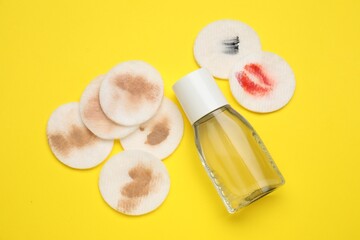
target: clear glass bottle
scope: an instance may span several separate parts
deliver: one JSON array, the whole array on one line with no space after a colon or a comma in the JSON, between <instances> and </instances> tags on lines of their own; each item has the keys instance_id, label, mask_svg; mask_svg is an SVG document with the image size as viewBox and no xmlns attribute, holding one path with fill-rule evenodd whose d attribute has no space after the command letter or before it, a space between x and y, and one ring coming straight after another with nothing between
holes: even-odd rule
<instances>
[{"instance_id":1,"label":"clear glass bottle","mask_svg":"<svg viewBox=\"0 0 360 240\"><path fill-rule=\"evenodd\" d=\"M196 146L203 165L225 205L229 213L234 213L239 209L266 195L285 183L284 179L259 136L248 122L228 104L210 73L205 69L201 69L191 73L178 81L173 87L176 95L194 129Z\"/></svg>"}]
</instances>

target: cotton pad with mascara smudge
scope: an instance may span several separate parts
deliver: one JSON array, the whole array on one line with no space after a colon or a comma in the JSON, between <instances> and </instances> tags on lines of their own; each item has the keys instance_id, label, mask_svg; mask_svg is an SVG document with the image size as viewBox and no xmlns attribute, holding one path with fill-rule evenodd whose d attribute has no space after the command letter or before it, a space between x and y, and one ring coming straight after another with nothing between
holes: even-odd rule
<instances>
[{"instance_id":1,"label":"cotton pad with mascara smudge","mask_svg":"<svg viewBox=\"0 0 360 240\"><path fill-rule=\"evenodd\" d=\"M209 24L202 29L196 38L193 51L195 59L200 66L206 68L215 77L222 79L228 79L230 71L237 61L242 59L244 56L261 51L261 46L259 38L255 31L247 25L239 21L233 20L219 20Z\"/></svg>"},{"instance_id":2,"label":"cotton pad with mascara smudge","mask_svg":"<svg viewBox=\"0 0 360 240\"><path fill-rule=\"evenodd\" d=\"M161 159L168 157L178 146L182 138L184 130L184 125L182 116L177 106L168 98L164 97L160 108L154 117L148 121L140 125L140 127L133 133L120 140L121 144L125 150L136 149L146 151Z\"/></svg>"},{"instance_id":3,"label":"cotton pad with mascara smudge","mask_svg":"<svg viewBox=\"0 0 360 240\"><path fill-rule=\"evenodd\" d=\"M114 156L108 161L104 165L100 173L99 182L99 189L103 198L108 205L117 211L129 215L140 215L148 213L159 207L167 197L170 187L170 179L166 168L162 161L149 153L137 150L127 150L129 151L124 151Z\"/></svg>"},{"instance_id":4,"label":"cotton pad with mascara smudge","mask_svg":"<svg viewBox=\"0 0 360 240\"><path fill-rule=\"evenodd\" d=\"M239 103L239 104L248 109L255 112L259 112L263 113L275 111L285 106L289 102L293 95L295 90L295 79L293 71L286 61L276 54L269 52L261 52L261 53L252 54L245 57L238 61L234 66L230 75L230 87L232 94Z\"/></svg>"},{"instance_id":5,"label":"cotton pad with mascara smudge","mask_svg":"<svg viewBox=\"0 0 360 240\"><path fill-rule=\"evenodd\" d=\"M102 162L111 152L113 145L113 141L105 140L99 138L86 128L81 119L79 109L79 103L74 102L72 103L64 104L56 109L50 117L47 126L47 137L51 150L59 161L70 167L78 169L86 169L94 167Z\"/></svg>"},{"instance_id":6,"label":"cotton pad with mascara smudge","mask_svg":"<svg viewBox=\"0 0 360 240\"><path fill-rule=\"evenodd\" d=\"M101 75L96 78L87 86L82 95L80 101L80 112L82 120L86 127L91 131L97 136L104 139L115 139L122 138L128 135L136 130L139 126L131 126L129 127L120 125L116 123L111 120L106 116L101 108L99 100L99 93L100 87L105 75Z\"/></svg>"},{"instance_id":7,"label":"cotton pad with mascara smudge","mask_svg":"<svg viewBox=\"0 0 360 240\"><path fill-rule=\"evenodd\" d=\"M160 106L164 92L164 87L162 78L158 71L149 64L143 61L128 61L120 64L111 69L106 75L101 85L99 95L101 107L104 112L110 119L119 124L126 126L132 126L141 124L153 117Z\"/></svg>"}]
</instances>

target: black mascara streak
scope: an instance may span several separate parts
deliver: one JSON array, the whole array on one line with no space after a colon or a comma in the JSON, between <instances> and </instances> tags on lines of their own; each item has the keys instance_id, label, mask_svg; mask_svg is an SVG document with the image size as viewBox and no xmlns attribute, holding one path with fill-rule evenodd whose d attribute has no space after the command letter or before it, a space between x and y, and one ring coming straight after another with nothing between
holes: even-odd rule
<instances>
[{"instance_id":1,"label":"black mascara streak","mask_svg":"<svg viewBox=\"0 0 360 240\"><path fill-rule=\"evenodd\" d=\"M229 46L238 45L240 42L239 38L237 35L236 37L231 39L225 40L223 42L224 45L231 45Z\"/></svg>"},{"instance_id":2,"label":"black mascara streak","mask_svg":"<svg viewBox=\"0 0 360 240\"><path fill-rule=\"evenodd\" d=\"M224 48L223 53L233 55L238 53L239 51L239 45L240 41L238 36L235 37L230 39L228 39L223 41L222 44L224 45L225 49Z\"/></svg>"}]
</instances>

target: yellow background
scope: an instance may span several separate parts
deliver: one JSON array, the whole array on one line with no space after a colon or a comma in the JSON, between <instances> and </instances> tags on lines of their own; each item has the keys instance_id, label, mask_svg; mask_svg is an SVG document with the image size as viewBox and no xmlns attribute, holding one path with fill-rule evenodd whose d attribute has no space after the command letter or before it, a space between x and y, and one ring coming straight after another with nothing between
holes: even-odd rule
<instances>
[{"instance_id":1,"label":"yellow background","mask_svg":"<svg viewBox=\"0 0 360 240\"><path fill-rule=\"evenodd\" d=\"M0 214L0 239L239 239L359 239L360 195L359 123L360 83L360 1L349 1L254 1L227 0L215 1L118 1L38 1L0 0L0 115L1 119ZM283 187L235 215L228 215L200 163L194 145L191 126L186 120L184 137L177 151L164 161L172 179L170 194L162 206L153 213L138 217L129 217L115 212L102 200L97 187L98 175L102 165L91 170L80 171L67 168L55 159L48 147L45 131L48 117L59 105L78 100L87 84L96 76L106 72L119 62L135 59L147 61L160 71L165 81L167 96L175 100L171 87L175 81L197 67L192 54L193 42L198 32L208 23L223 18L237 19L251 25L260 37L264 50L275 52L287 60L295 73L297 84L295 95L289 104L281 110L270 114L256 114L246 110L236 103L229 90L228 82L219 80L218 83L232 106L249 120L263 139L287 181ZM123 150L117 142L111 155Z\"/></svg>"}]
</instances>

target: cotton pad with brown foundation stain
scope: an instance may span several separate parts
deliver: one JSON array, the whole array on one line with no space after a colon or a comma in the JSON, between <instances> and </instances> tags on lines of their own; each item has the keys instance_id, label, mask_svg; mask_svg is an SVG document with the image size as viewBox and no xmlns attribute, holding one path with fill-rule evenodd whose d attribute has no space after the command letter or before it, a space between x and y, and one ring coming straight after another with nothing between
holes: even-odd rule
<instances>
[{"instance_id":1,"label":"cotton pad with brown foundation stain","mask_svg":"<svg viewBox=\"0 0 360 240\"><path fill-rule=\"evenodd\" d=\"M162 101L164 89L162 77L157 70L147 63L142 61L128 61L120 64L111 69L105 77L101 85L99 95L101 107L108 118L119 124L126 126L131 126L138 125L150 119L157 111Z\"/></svg>"},{"instance_id":2,"label":"cotton pad with brown foundation stain","mask_svg":"<svg viewBox=\"0 0 360 240\"><path fill-rule=\"evenodd\" d=\"M245 57L236 63L230 75L230 87L232 94L239 104L248 109L255 112L259 112L263 113L275 111L285 106L289 102L293 95L295 90L295 79L293 71L286 61L276 54L268 52L261 52L252 54Z\"/></svg>"},{"instance_id":3,"label":"cotton pad with brown foundation stain","mask_svg":"<svg viewBox=\"0 0 360 240\"><path fill-rule=\"evenodd\" d=\"M47 136L50 148L58 160L67 166L78 169L85 169L94 167L102 162L111 152L113 145L113 141L104 140L97 137L90 131L86 128L81 119L79 109L79 103L69 103L61 106L54 111L49 119L47 127Z\"/></svg>"},{"instance_id":4,"label":"cotton pad with brown foundation stain","mask_svg":"<svg viewBox=\"0 0 360 240\"><path fill-rule=\"evenodd\" d=\"M92 132L97 136L104 139L118 139L126 136L136 130L139 126L134 126L128 127L117 124L108 118L104 113L101 108L99 100L99 92L101 84L105 76L101 75L92 81L87 87L83 93L81 97L80 104L80 112L82 120L88 129Z\"/></svg>"},{"instance_id":5,"label":"cotton pad with brown foundation stain","mask_svg":"<svg viewBox=\"0 0 360 240\"><path fill-rule=\"evenodd\" d=\"M166 198L170 188L170 179L166 168L162 161L149 153L137 150L130 150L128 151L124 151L114 156L108 161L106 163L100 173L99 182L99 189L102 196L106 203L115 210L128 215L140 215L145 214L154 210L160 206Z\"/></svg>"},{"instance_id":6,"label":"cotton pad with brown foundation stain","mask_svg":"<svg viewBox=\"0 0 360 240\"><path fill-rule=\"evenodd\" d=\"M124 138L120 139L120 141L124 149L128 150L133 149L140 149L151 153L161 159L168 157L178 146L183 135L184 127L182 116L177 106L172 101L165 97L158 111L154 117L147 122L140 125L140 127L133 133Z\"/></svg>"}]
</instances>

